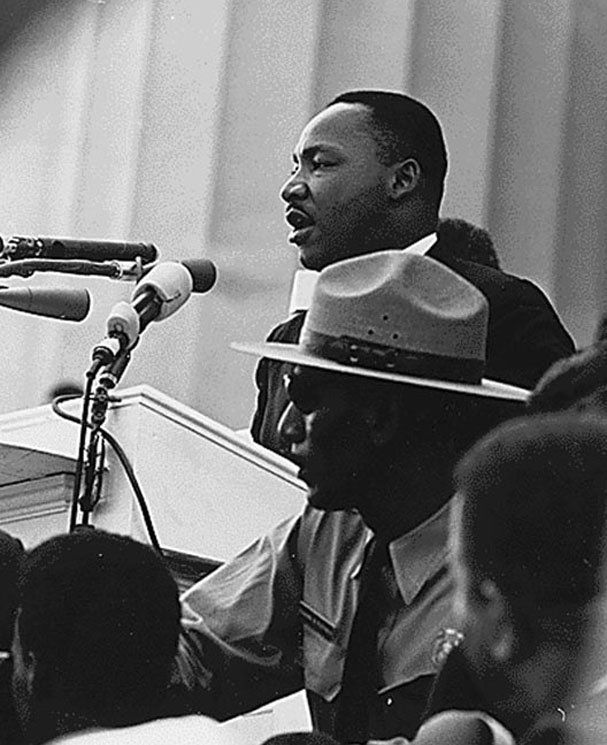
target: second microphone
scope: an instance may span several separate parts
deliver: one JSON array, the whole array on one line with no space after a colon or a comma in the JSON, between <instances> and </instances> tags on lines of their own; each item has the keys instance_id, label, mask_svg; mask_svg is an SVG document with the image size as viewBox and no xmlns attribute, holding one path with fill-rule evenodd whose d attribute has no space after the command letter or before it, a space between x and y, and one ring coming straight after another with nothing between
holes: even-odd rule
<instances>
[{"instance_id":1,"label":"second microphone","mask_svg":"<svg viewBox=\"0 0 607 745\"><path fill-rule=\"evenodd\" d=\"M191 260L162 262L154 266L141 280L136 286L129 303L123 301L116 304L112 310L107 322L107 335L121 339L121 347L129 349L135 345L140 335L150 322L163 320L173 314L186 303L192 293L206 293L214 286L217 276L215 265L211 261L204 259L189 259Z\"/></svg>"}]
</instances>

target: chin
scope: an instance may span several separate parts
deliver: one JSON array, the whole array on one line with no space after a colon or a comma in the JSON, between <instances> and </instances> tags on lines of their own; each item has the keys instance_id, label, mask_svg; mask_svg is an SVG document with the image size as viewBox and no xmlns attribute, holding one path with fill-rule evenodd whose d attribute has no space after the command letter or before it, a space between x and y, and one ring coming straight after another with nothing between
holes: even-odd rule
<instances>
[{"instance_id":1,"label":"chin","mask_svg":"<svg viewBox=\"0 0 607 745\"><path fill-rule=\"evenodd\" d=\"M349 258L353 255L341 250L336 250L334 243L332 247L322 243L315 242L311 241L299 246L299 262L304 268L309 270L320 271L328 266L344 259Z\"/></svg>"},{"instance_id":2,"label":"chin","mask_svg":"<svg viewBox=\"0 0 607 745\"><path fill-rule=\"evenodd\" d=\"M345 498L342 492L338 493L330 489L317 486L309 486L307 496L308 504L313 508L324 511L339 511L349 509L355 507L350 500Z\"/></svg>"},{"instance_id":3,"label":"chin","mask_svg":"<svg viewBox=\"0 0 607 745\"><path fill-rule=\"evenodd\" d=\"M313 249L313 247L309 248L305 246L299 246L299 262L304 269L316 271L320 271L329 264L321 258L323 256Z\"/></svg>"}]
</instances>

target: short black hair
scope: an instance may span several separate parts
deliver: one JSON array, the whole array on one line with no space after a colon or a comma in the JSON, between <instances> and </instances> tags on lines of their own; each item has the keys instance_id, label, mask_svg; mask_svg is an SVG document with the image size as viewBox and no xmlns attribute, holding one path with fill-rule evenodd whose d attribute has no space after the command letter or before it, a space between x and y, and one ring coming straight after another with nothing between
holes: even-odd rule
<instances>
[{"instance_id":1,"label":"short black hair","mask_svg":"<svg viewBox=\"0 0 607 745\"><path fill-rule=\"evenodd\" d=\"M80 529L70 534L53 537L32 550L23 563L19 584L20 598L19 635L23 650L34 654L37 664L35 673L32 705L34 722L51 734L59 721L64 721L61 731L74 731L85 726L124 726L145 720L154 710L157 716L165 697L177 648L180 625L180 608L176 583L161 559L151 548L128 537L91 529Z\"/></svg>"},{"instance_id":2,"label":"short black hair","mask_svg":"<svg viewBox=\"0 0 607 745\"><path fill-rule=\"evenodd\" d=\"M446 259L450 257L490 267L494 269L500 269L500 263L490 234L484 229L460 218L441 218L438 223L437 232L439 239L437 250L433 254L434 259L444 253Z\"/></svg>"},{"instance_id":3,"label":"short black hair","mask_svg":"<svg viewBox=\"0 0 607 745\"><path fill-rule=\"evenodd\" d=\"M563 413L517 419L498 428L475 445L460 462L456 470L455 481L463 500L461 535L463 556L475 582L491 579L508 598L530 600L540 607L563 606L580 607L598 595L600 585L607 499L607 423L597 417Z\"/></svg>"},{"instance_id":4,"label":"short black hair","mask_svg":"<svg viewBox=\"0 0 607 745\"><path fill-rule=\"evenodd\" d=\"M411 157L417 160L427 181L428 188L436 197L438 204L442 198L448 163L447 150L441 126L433 112L420 101L399 92L380 90L355 90L342 93L327 104L326 108L338 103L361 104L370 110L379 149L380 161L390 164Z\"/></svg>"}]
</instances>

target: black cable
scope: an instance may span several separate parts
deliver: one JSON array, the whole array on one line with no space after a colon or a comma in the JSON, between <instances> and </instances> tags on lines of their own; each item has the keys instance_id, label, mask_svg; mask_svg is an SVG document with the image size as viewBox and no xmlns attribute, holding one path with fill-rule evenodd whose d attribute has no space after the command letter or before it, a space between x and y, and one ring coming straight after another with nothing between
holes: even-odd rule
<instances>
[{"instance_id":1,"label":"black cable","mask_svg":"<svg viewBox=\"0 0 607 745\"><path fill-rule=\"evenodd\" d=\"M94 509L101 499L104 476L104 471L106 452L105 438L101 437L99 443L96 455L96 467L95 492L92 499L91 505Z\"/></svg>"},{"instance_id":2,"label":"black cable","mask_svg":"<svg viewBox=\"0 0 607 745\"><path fill-rule=\"evenodd\" d=\"M163 554L144 495L129 459L122 447L114 437L106 430L100 426L99 432L106 441L110 444L119 460L128 478L136 498L144 520L150 541L157 552L162 555ZM79 397L79 394L66 394L55 398L51 404L52 410L59 416L74 423L83 424L81 419L64 411L60 408L60 404L66 401ZM92 425L87 422L85 426L92 429Z\"/></svg>"},{"instance_id":3,"label":"black cable","mask_svg":"<svg viewBox=\"0 0 607 745\"><path fill-rule=\"evenodd\" d=\"M87 376L83 397L82 416L80 422L80 433L75 476L70 512L69 532L73 532L76 526L77 519L78 505L84 462L84 458L86 443L86 424L87 422L93 383L93 376ZM70 395L71 399L78 396Z\"/></svg>"}]
</instances>

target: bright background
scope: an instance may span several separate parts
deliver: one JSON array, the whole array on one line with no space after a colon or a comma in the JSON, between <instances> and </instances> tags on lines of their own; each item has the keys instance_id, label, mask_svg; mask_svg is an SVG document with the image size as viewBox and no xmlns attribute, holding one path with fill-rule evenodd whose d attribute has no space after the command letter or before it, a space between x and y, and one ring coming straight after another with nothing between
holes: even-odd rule
<instances>
[{"instance_id":1,"label":"bright background","mask_svg":"<svg viewBox=\"0 0 607 745\"><path fill-rule=\"evenodd\" d=\"M278 192L289 171L292 148L305 121L332 96L351 87L381 87L404 90L430 104L444 125L451 159L443 215L463 217L490 229L505 268L536 280L550 296L579 344L589 342L607 298L607 44L607 1L598 0L310 0L2 0L0 10L0 234L85 237L155 242L164 259L205 256L217 263L220 279L211 294L195 297L174 317L148 328L122 385L146 382L230 426L246 427L253 407L252 361L228 349L231 340L260 339L286 315L296 256L289 244ZM0 412L40 404L57 381L82 378L93 345L104 336L106 316L117 299L127 299L133 287L115 282L50 275L27 283L87 286L93 294L94 310L83 324L62 324L0 309Z\"/></svg>"}]
</instances>

